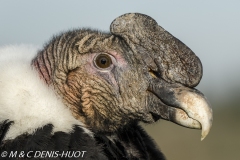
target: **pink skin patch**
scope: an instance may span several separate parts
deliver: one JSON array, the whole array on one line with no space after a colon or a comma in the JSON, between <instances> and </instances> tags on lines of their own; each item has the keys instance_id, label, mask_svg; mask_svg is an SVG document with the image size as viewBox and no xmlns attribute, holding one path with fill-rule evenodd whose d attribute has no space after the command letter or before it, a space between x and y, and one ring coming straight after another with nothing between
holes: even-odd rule
<instances>
[{"instance_id":1,"label":"pink skin patch","mask_svg":"<svg viewBox=\"0 0 240 160\"><path fill-rule=\"evenodd\" d=\"M127 63L123 57L122 58L122 54L121 56L118 52L114 51L110 51L106 52L108 53L114 57L116 61L115 60L116 64L114 64L114 61L113 64L121 68L126 68L127 67Z\"/></svg>"},{"instance_id":2,"label":"pink skin patch","mask_svg":"<svg viewBox=\"0 0 240 160\"><path fill-rule=\"evenodd\" d=\"M124 58L120 54L115 51L107 51L109 52L92 53L81 56L81 60L84 61L84 64L83 64L88 73L91 73L89 74L100 76L105 79L109 82L110 80L110 84L111 82L117 91L118 89L118 85L114 77L114 74L111 72L114 67L122 68L126 68L128 66L127 63ZM112 65L110 67L106 68L98 68L94 62L95 58L100 54L105 54L110 56L112 61Z\"/></svg>"}]
</instances>

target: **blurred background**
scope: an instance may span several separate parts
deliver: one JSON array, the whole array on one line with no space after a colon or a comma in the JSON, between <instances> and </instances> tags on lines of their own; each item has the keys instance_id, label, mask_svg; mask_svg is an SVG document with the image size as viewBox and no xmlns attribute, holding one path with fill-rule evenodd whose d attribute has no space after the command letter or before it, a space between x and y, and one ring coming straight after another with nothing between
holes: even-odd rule
<instances>
[{"instance_id":1,"label":"blurred background","mask_svg":"<svg viewBox=\"0 0 240 160\"><path fill-rule=\"evenodd\" d=\"M169 122L163 120L151 125L143 125L156 142L166 156L168 160L240 160L240 80L240 6L240 1L236 0L222 1L224 0L215 0L209 1L205 0L199 1L184 0L180 1L174 0L157 0L145 1L141 0L135 1L119 1L107 0L97 1L89 0L87 1L67 0L37 1L27 0L17 1L9 0L7 1L0 1L0 46L12 44L32 44L40 47L50 39L54 34L74 28L88 27L105 31L109 31L109 26L113 19L125 13L132 12L137 12L147 14L153 18L164 28L191 48L201 60L204 68L202 81L197 88L204 93L212 105L214 116L213 126L211 132L204 141L200 141L201 131L184 128Z\"/></svg>"}]
</instances>

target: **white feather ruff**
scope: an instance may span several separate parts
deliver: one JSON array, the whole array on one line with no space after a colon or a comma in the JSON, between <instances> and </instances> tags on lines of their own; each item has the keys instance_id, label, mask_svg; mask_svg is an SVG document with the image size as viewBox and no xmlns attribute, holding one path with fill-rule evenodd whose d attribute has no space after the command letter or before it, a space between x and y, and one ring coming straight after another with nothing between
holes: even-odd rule
<instances>
[{"instance_id":1,"label":"white feather ruff","mask_svg":"<svg viewBox=\"0 0 240 160\"><path fill-rule=\"evenodd\" d=\"M20 45L18 46L12 46L0 47L0 122L5 120L14 121L14 123L10 128L6 135L5 139L13 139L20 135L24 133L32 134L38 128L43 126L47 124L52 124L54 127L53 132L61 131L66 132L71 132L74 124L78 125L83 126L86 133L91 134L91 132L85 128L84 128L84 124L77 120L73 117L71 112L62 102L61 98L57 97L54 92L52 88L47 87L42 80L40 80L39 76L35 70L31 67L31 61L37 53L37 48L33 46Z\"/></svg>"}]
</instances>

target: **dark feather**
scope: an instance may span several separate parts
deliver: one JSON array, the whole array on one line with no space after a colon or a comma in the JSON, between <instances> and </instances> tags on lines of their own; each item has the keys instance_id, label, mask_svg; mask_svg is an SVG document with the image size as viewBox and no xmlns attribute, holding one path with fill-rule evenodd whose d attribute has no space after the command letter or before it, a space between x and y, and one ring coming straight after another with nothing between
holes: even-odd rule
<instances>
[{"instance_id":1,"label":"dark feather","mask_svg":"<svg viewBox=\"0 0 240 160\"><path fill-rule=\"evenodd\" d=\"M6 120L0 123L0 143L2 146L2 141L4 138L9 128L13 122L13 121Z\"/></svg>"},{"instance_id":2,"label":"dark feather","mask_svg":"<svg viewBox=\"0 0 240 160\"><path fill-rule=\"evenodd\" d=\"M1 145L0 152L7 151L8 153L17 151L17 157L21 156L20 155L21 151L27 153L30 151L34 151L28 155L33 157L36 151L59 151L59 153L65 152L82 151L86 151L83 157L75 158L76 160L79 159L103 160L107 159L103 153L100 146L96 144L95 140L88 134L84 132L84 130L79 126L74 126L72 133L56 132L52 134L53 127L50 123L36 130L35 134L23 134L19 136L12 140L8 140L4 141L4 145ZM67 158L59 156L53 159ZM26 154L22 159L28 159ZM47 160L52 158L47 157L43 159ZM9 160L9 157L5 158ZM39 158L42 159L44 158Z\"/></svg>"},{"instance_id":3,"label":"dark feather","mask_svg":"<svg viewBox=\"0 0 240 160\"><path fill-rule=\"evenodd\" d=\"M103 144L105 154L107 155L109 159L115 159L119 160L124 159L129 159L133 160L137 159L150 160L155 160L157 156L158 158L156 159L161 160L165 160L164 156L159 150L156 146L156 145L153 141L141 127L137 124L132 124L118 131L116 136L112 142L110 139L105 135L107 134L96 134L95 137L96 141L100 144ZM135 152L139 154L132 153ZM111 134L108 136L111 137ZM132 151L129 150L131 149Z\"/></svg>"}]
</instances>

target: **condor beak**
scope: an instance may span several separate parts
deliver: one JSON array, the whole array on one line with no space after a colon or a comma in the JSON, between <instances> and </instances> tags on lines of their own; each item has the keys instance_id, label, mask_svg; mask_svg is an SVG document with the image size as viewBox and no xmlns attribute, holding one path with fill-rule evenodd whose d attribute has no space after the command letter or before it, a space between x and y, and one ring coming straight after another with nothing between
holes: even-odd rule
<instances>
[{"instance_id":1,"label":"condor beak","mask_svg":"<svg viewBox=\"0 0 240 160\"><path fill-rule=\"evenodd\" d=\"M157 114L163 119L168 120L185 127L198 129L202 129L201 140L203 140L208 134L210 130L212 123L213 118L212 115L212 110L204 95L199 91L193 88L189 88L179 84L171 84L161 79L155 78L154 79L150 86L148 90L157 96L163 103L167 105L167 109L159 109Z\"/></svg>"}]
</instances>

